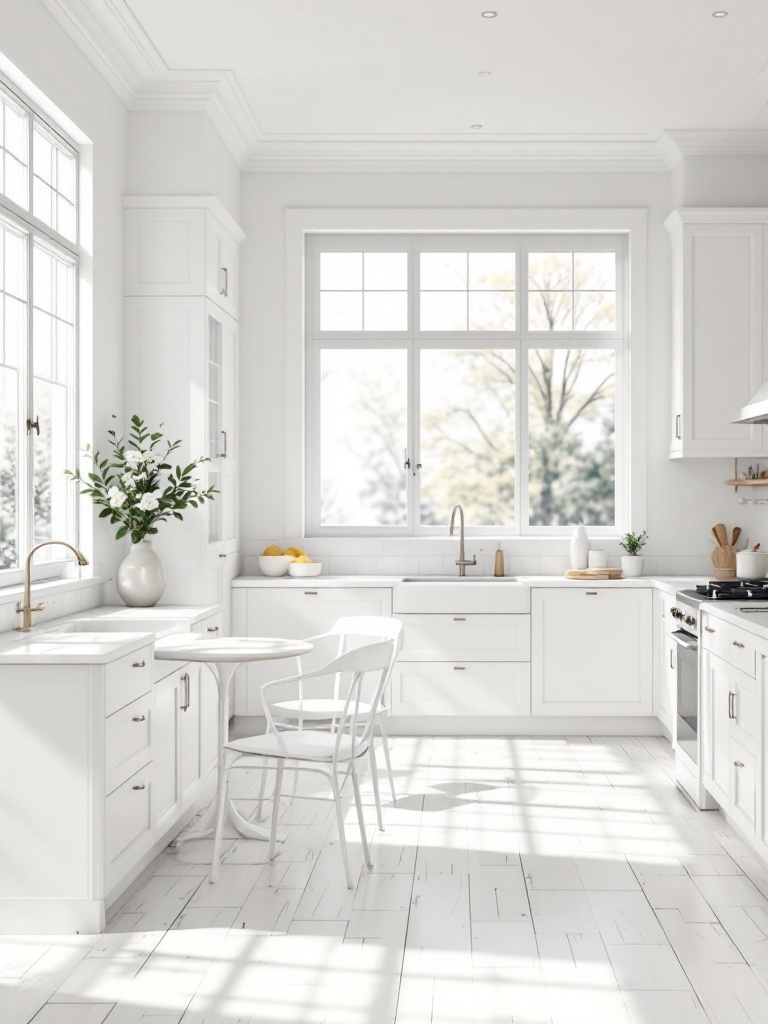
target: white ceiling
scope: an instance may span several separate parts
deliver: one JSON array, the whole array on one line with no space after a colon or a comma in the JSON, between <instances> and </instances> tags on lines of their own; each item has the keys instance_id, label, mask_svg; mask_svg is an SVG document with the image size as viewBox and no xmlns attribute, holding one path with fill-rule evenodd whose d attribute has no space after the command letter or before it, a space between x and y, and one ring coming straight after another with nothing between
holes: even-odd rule
<instances>
[{"instance_id":1,"label":"white ceiling","mask_svg":"<svg viewBox=\"0 0 768 1024\"><path fill-rule=\"evenodd\" d=\"M236 119L240 162L258 161L259 153L351 153L373 143L377 152L426 152L453 142L452 152L512 153L515 147L586 153L591 146L639 154L668 131L695 132L700 147L705 133L727 134L729 148L764 146L768 120L768 0L99 0L46 0L49 7L72 23L89 21L91 49L105 40L131 54L127 86L138 106L192 105L192 94L206 93L211 107L227 104ZM718 6L730 11L725 19L711 17ZM492 20L480 16L488 8L499 12ZM119 70L120 60L112 53L110 63Z\"/></svg>"}]
</instances>

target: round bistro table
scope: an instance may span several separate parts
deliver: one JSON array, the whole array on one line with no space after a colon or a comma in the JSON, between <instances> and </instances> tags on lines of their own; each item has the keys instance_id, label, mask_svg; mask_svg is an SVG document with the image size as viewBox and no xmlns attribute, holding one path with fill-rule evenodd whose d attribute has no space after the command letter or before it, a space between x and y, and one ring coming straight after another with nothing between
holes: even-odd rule
<instances>
[{"instance_id":1,"label":"round bistro table","mask_svg":"<svg viewBox=\"0 0 768 1024\"><path fill-rule=\"evenodd\" d=\"M229 725L230 687L235 673L240 666L247 663L275 660L301 656L311 651L313 645L305 642L278 638L248 637L234 637L209 639L187 634L158 641L155 647L154 657L159 660L205 663L216 680L218 688L218 731L219 743L217 769L217 790L215 807L211 806L198 828L190 828L179 835L175 841L176 846L189 840L208 837L215 829L216 820L223 820L225 812L232 826L244 837L268 841L270 831L250 822L237 811L232 800L226 798L225 745L228 741ZM215 849L212 865L211 880L215 880L221 851ZM285 835L277 837L282 841Z\"/></svg>"}]
</instances>

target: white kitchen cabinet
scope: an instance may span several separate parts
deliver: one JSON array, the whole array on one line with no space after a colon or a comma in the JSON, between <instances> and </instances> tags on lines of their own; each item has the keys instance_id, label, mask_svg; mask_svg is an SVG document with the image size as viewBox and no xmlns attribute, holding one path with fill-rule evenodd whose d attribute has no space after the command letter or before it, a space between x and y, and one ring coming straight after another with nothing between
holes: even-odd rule
<instances>
[{"instance_id":1,"label":"white kitchen cabinet","mask_svg":"<svg viewBox=\"0 0 768 1024\"><path fill-rule=\"evenodd\" d=\"M403 625L403 642L400 661L442 661L446 660L503 662L508 661L530 661L530 616L508 614L470 614L458 615L426 614L405 614L397 616Z\"/></svg>"},{"instance_id":2,"label":"white kitchen cabinet","mask_svg":"<svg viewBox=\"0 0 768 1024\"><path fill-rule=\"evenodd\" d=\"M299 639L325 633L340 617L361 615L392 616L392 590L387 588L345 587L341 588L314 586L310 577L305 586L299 588L282 586L278 583L273 587L235 587L233 593L233 633L242 636L265 636ZM262 715L261 686L264 682L293 674L297 665L294 659L245 665L238 671L235 681L235 713L239 715ZM274 700L280 699L279 691L273 691Z\"/></svg>"},{"instance_id":3,"label":"white kitchen cabinet","mask_svg":"<svg viewBox=\"0 0 768 1024\"><path fill-rule=\"evenodd\" d=\"M728 807L730 800L731 774L731 728L733 700L731 681L731 666L721 658L706 649L701 658L701 692L700 696L701 714L705 731L702 735L701 752L702 779L706 788L724 808Z\"/></svg>"},{"instance_id":4,"label":"white kitchen cabinet","mask_svg":"<svg viewBox=\"0 0 768 1024\"><path fill-rule=\"evenodd\" d=\"M530 716L530 664L522 662L467 661L462 663L409 661L398 660L394 668L392 691L392 713L396 716L459 716L463 718L482 716L502 716L525 717Z\"/></svg>"},{"instance_id":5,"label":"white kitchen cabinet","mask_svg":"<svg viewBox=\"0 0 768 1024\"><path fill-rule=\"evenodd\" d=\"M219 218L210 209L205 211L205 282L207 295L220 306L235 316L238 316L239 296L239 241L244 237L235 224L231 231L227 229Z\"/></svg>"},{"instance_id":6,"label":"white kitchen cabinet","mask_svg":"<svg viewBox=\"0 0 768 1024\"><path fill-rule=\"evenodd\" d=\"M677 697L677 644L671 636L672 631L677 628L676 623L670 613L674 603L674 596L655 590L653 598L654 617L653 622L654 668L654 711L674 741L674 734Z\"/></svg>"},{"instance_id":7,"label":"white kitchen cabinet","mask_svg":"<svg viewBox=\"0 0 768 1024\"><path fill-rule=\"evenodd\" d=\"M730 814L746 833L751 836L755 835L757 812L757 759L736 741L732 739L730 751L732 761L729 808Z\"/></svg>"},{"instance_id":8,"label":"white kitchen cabinet","mask_svg":"<svg viewBox=\"0 0 768 1024\"><path fill-rule=\"evenodd\" d=\"M691 209L676 210L666 221L672 244L672 393L670 458L765 455L768 449L764 426L733 424L738 413L768 376L764 270L768 217L767 209Z\"/></svg>"},{"instance_id":9,"label":"white kitchen cabinet","mask_svg":"<svg viewBox=\"0 0 768 1024\"><path fill-rule=\"evenodd\" d=\"M179 752L181 747L179 706L182 700L182 671L175 671L155 683L154 692L153 724L152 743L154 774L152 813L154 827L158 833L164 833L181 814Z\"/></svg>"},{"instance_id":10,"label":"white kitchen cabinet","mask_svg":"<svg viewBox=\"0 0 768 1024\"><path fill-rule=\"evenodd\" d=\"M532 594L531 647L532 713L536 715L640 716L653 714L652 659L652 593L650 589L570 588L536 588Z\"/></svg>"}]
</instances>

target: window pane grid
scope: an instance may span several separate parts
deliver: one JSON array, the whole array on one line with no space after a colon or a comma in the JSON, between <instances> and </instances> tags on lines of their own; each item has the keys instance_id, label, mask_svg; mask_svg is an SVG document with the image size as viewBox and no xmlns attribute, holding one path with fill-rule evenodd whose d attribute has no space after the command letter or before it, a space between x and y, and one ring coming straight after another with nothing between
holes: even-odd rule
<instances>
[{"instance_id":1,"label":"window pane grid","mask_svg":"<svg viewBox=\"0 0 768 1024\"><path fill-rule=\"evenodd\" d=\"M466 508L468 529L486 535L565 533L579 520L601 532L624 526L624 481L617 469L616 441L625 442L616 382L626 341L623 325L624 295L623 243L613 238L602 248L598 236L585 236L583 247L547 249L533 235L516 237L508 250L495 237L491 252L480 245L433 250L420 248L418 235L411 238L408 298L413 310L413 328L403 341L408 350L408 369L403 368L402 388L410 387L404 456L413 468L406 475L406 521L362 521L353 514L332 526L318 514L311 485L308 489L308 522L310 529L337 534L439 534L445 529L452 505L458 500ZM362 309L358 328L330 338L311 315L312 299L310 309L308 342L322 359L334 345L346 350L393 343L364 336ZM489 368L493 358L506 360L512 375L506 405L499 403L500 380ZM544 403L536 382L543 372L549 375L550 394ZM365 271L360 261L358 278L361 307ZM316 457L323 459L323 439L319 439ZM389 453L393 466L400 454Z\"/></svg>"}]
</instances>

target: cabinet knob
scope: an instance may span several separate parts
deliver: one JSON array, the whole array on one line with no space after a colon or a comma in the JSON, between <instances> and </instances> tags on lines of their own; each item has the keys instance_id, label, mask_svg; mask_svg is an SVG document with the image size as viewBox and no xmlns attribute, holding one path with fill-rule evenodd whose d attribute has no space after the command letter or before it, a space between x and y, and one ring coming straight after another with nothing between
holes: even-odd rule
<instances>
[{"instance_id":1,"label":"cabinet knob","mask_svg":"<svg viewBox=\"0 0 768 1024\"><path fill-rule=\"evenodd\" d=\"M137 668L141 668L145 667L145 660L141 660L132 664L132 667Z\"/></svg>"},{"instance_id":2,"label":"cabinet knob","mask_svg":"<svg viewBox=\"0 0 768 1024\"><path fill-rule=\"evenodd\" d=\"M133 791L138 791L146 789L145 784L139 784L132 786Z\"/></svg>"},{"instance_id":3,"label":"cabinet knob","mask_svg":"<svg viewBox=\"0 0 768 1024\"><path fill-rule=\"evenodd\" d=\"M744 766L743 762L736 760L738 761L734 761L734 767L739 768L743 768Z\"/></svg>"},{"instance_id":4,"label":"cabinet knob","mask_svg":"<svg viewBox=\"0 0 768 1024\"><path fill-rule=\"evenodd\" d=\"M737 641L733 641L733 646L743 649L745 645L742 643Z\"/></svg>"},{"instance_id":5,"label":"cabinet knob","mask_svg":"<svg viewBox=\"0 0 768 1024\"><path fill-rule=\"evenodd\" d=\"M138 716L133 716L132 721L137 723L142 722L146 720L146 716L145 715L142 715Z\"/></svg>"}]
</instances>

